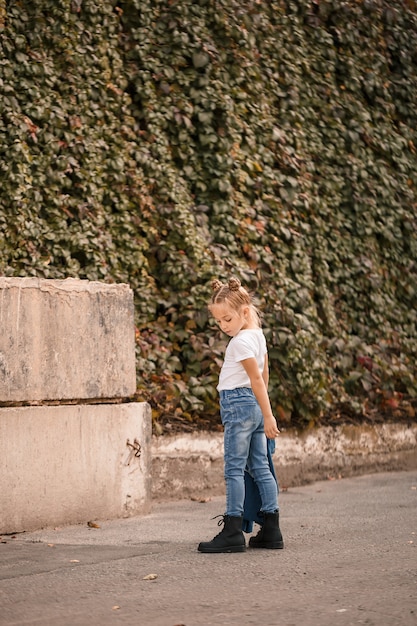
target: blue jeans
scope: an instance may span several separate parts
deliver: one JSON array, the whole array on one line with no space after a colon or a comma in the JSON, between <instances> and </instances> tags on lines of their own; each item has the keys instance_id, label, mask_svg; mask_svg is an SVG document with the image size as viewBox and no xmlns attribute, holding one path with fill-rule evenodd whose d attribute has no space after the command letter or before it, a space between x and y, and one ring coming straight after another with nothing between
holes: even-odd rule
<instances>
[{"instance_id":1,"label":"blue jeans","mask_svg":"<svg viewBox=\"0 0 417 626\"><path fill-rule=\"evenodd\" d=\"M267 444L262 413L252 389L244 387L231 390L220 390L220 409L221 417L224 428L224 474L226 485L226 514L230 516L242 516L245 493L244 474L245 468L253 478L259 490L262 504L261 510L266 513L271 513L278 510L278 491L276 481L270 470L267 455Z\"/></svg>"}]
</instances>

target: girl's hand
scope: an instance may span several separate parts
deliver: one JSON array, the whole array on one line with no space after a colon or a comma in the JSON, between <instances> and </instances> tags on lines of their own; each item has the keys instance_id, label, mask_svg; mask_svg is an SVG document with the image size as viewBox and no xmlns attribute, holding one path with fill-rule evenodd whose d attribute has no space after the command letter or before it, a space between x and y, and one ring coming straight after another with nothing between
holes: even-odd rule
<instances>
[{"instance_id":1,"label":"girl's hand","mask_svg":"<svg viewBox=\"0 0 417 626\"><path fill-rule=\"evenodd\" d=\"M276 438L280 433L279 428L278 430L277 422L274 416L272 416L266 419L264 417L264 428L267 438L272 439Z\"/></svg>"}]
</instances>

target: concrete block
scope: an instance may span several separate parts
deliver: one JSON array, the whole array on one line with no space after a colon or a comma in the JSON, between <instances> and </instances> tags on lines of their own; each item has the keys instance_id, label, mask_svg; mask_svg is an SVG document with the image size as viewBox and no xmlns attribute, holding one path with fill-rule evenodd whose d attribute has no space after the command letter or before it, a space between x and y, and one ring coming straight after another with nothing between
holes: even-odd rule
<instances>
[{"instance_id":1,"label":"concrete block","mask_svg":"<svg viewBox=\"0 0 417 626\"><path fill-rule=\"evenodd\" d=\"M119 404L50 406L0 408L0 533L24 531L101 519L112 519L149 513L151 503L151 412L148 403L127 403ZM135 440L140 444L140 453L126 443L136 446Z\"/></svg>"},{"instance_id":2,"label":"concrete block","mask_svg":"<svg viewBox=\"0 0 417 626\"><path fill-rule=\"evenodd\" d=\"M0 278L0 402L63 400L78 400L123 397L132 396L136 388L133 291L126 284L107 284L74 279L50 280L35 278Z\"/></svg>"}]
</instances>

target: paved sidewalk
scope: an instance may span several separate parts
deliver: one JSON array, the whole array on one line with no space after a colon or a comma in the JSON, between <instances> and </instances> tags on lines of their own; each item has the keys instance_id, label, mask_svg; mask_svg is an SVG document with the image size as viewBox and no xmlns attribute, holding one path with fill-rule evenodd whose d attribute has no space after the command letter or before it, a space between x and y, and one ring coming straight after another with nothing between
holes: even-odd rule
<instances>
[{"instance_id":1,"label":"paved sidewalk","mask_svg":"<svg viewBox=\"0 0 417 626\"><path fill-rule=\"evenodd\" d=\"M2 537L0 548L0 626L105 626L109 625L162 626L240 626L244 625L283 626L346 626L361 624L380 626L417 626L417 471L378 474L317 483L290 489L280 495L281 523L285 544L284 551L252 550L236 554L199 554L196 548L199 541L211 539L219 530L212 517L223 512L224 499L217 497L207 502L183 501L154 504L152 513L148 516L114 521L95 521L98 527L74 526Z\"/></svg>"}]
</instances>

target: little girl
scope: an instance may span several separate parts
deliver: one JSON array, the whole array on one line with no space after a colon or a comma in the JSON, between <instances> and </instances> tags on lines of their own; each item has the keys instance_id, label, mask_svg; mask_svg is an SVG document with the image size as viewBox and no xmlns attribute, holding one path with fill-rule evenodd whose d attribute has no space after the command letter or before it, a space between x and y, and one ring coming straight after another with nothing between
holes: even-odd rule
<instances>
[{"instance_id":1,"label":"little girl","mask_svg":"<svg viewBox=\"0 0 417 626\"><path fill-rule=\"evenodd\" d=\"M222 331L231 337L226 349L224 362L219 377L220 410L224 431L224 471L226 486L226 512L219 524L224 523L222 531L211 541L199 543L198 550L206 553L239 552L245 551L246 545L242 527L245 492L244 474L246 470L254 480L259 491L262 503L261 512L263 523L257 535L250 538L249 546L255 548L282 549L284 544L279 526L278 493L276 480L270 469L267 453L267 438L274 439L279 433L276 420L273 415L268 394L268 360L266 342L261 326L258 313L249 294L237 278L231 278L226 286L217 279L212 282L213 293L209 309Z\"/></svg>"}]
</instances>

